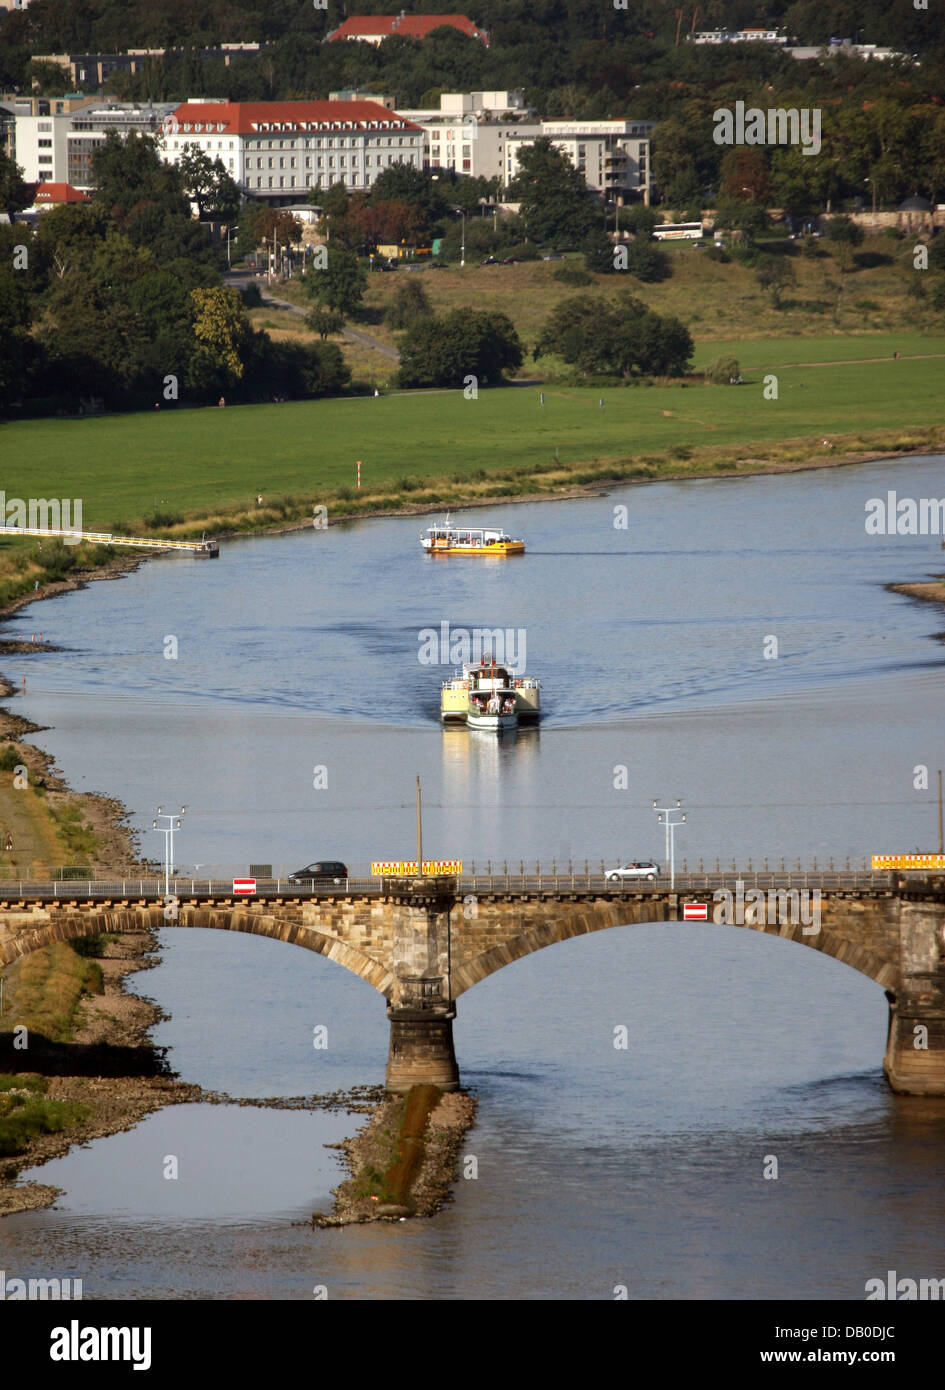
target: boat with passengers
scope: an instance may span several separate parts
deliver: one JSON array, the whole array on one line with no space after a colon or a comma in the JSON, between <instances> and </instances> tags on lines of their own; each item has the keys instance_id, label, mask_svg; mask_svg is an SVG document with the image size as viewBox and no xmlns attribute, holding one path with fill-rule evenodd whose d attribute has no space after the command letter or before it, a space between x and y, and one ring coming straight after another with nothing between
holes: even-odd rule
<instances>
[{"instance_id":1,"label":"boat with passengers","mask_svg":"<svg viewBox=\"0 0 945 1390\"><path fill-rule=\"evenodd\" d=\"M421 543L426 553L440 555L447 554L509 556L526 552L524 539L511 537L500 528L473 528L454 525L448 515L444 521L427 529L426 534L420 533Z\"/></svg>"},{"instance_id":2,"label":"boat with passengers","mask_svg":"<svg viewBox=\"0 0 945 1390\"><path fill-rule=\"evenodd\" d=\"M480 662L463 664L462 674L443 682L441 692L441 719L446 724L464 723L470 728L498 731L515 728L521 723L536 723L540 718L540 681L525 676L515 677L508 667L496 662L495 658L484 656Z\"/></svg>"}]
</instances>

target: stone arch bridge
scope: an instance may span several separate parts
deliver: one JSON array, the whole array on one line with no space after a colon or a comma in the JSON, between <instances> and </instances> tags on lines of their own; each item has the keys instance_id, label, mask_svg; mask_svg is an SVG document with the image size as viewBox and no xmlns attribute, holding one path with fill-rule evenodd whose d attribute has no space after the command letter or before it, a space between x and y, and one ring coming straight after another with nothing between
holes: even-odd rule
<instances>
[{"instance_id":1,"label":"stone arch bridge","mask_svg":"<svg viewBox=\"0 0 945 1390\"><path fill-rule=\"evenodd\" d=\"M842 961L883 987L890 1007L884 1071L894 1091L945 1097L945 877L884 874L690 876L684 886L612 884L580 876L540 883L507 878L469 881L450 878L386 879L378 886L310 891L265 890L248 901L177 882L175 896L165 900L162 885L150 884L134 894L113 891L115 885L82 885L84 896L62 896L74 887L20 885L16 897L0 898L0 968L55 941L107 932L133 932L156 927L210 928L265 936L321 954L365 980L386 998L391 1032L386 1084L400 1093L420 1081L453 1090L460 1084L451 1031L458 997L496 971L549 945L596 931L630 924L680 921L686 905L706 904L706 919L779 936Z\"/></svg>"}]
</instances>

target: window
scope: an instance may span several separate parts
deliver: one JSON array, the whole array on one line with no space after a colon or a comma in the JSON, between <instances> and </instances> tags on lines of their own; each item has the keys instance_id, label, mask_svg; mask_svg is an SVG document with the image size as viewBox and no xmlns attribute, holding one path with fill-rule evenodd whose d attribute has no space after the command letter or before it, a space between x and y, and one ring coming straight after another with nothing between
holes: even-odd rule
<instances>
[{"instance_id":1,"label":"window","mask_svg":"<svg viewBox=\"0 0 945 1390\"><path fill-rule=\"evenodd\" d=\"M42 139L42 138L38 140L38 147L42 149L43 148L51 148L53 143L51 139Z\"/></svg>"},{"instance_id":2,"label":"window","mask_svg":"<svg viewBox=\"0 0 945 1390\"><path fill-rule=\"evenodd\" d=\"M51 122L38 122L37 128L39 132L51 133L53 128Z\"/></svg>"},{"instance_id":3,"label":"window","mask_svg":"<svg viewBox=\"0 0 945 1390\"><path fill-rule=\"evenodd\" d=\"M40 165L51 164L52 162L52 155L40 155L38 158L38 162Z\"/></svg>"}]
</instances>

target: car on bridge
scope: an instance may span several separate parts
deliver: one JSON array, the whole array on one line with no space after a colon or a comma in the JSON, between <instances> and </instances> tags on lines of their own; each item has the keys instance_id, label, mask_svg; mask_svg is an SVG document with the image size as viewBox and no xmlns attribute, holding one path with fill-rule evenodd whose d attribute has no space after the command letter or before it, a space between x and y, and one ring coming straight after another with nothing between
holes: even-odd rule
<instances>
[{"instance_id":1,"label":"car on bridge","mask_svg":"<svg viewBox=\"0 0 945 1390\"><path fill-rule=\"evenodd\" d=\"M339 861L317 861L305 867L288 875L288 882L301 883L307 882L340 884L345 882L348 877L348 870L346 865Z\"/></svg>"},{"instance_id":2,"label":"car on bridge","mask_svg":"<svg viewBox=\"0 0 945 1390\"><path fill-rule=\"evenodd\" d=\"M655 862L649 861L645 862L632 862L606 872L607 881L615 882L626 879L645 879L651 881L656 879L660 873L660 867Z\"/></svg>"}]
</instances>

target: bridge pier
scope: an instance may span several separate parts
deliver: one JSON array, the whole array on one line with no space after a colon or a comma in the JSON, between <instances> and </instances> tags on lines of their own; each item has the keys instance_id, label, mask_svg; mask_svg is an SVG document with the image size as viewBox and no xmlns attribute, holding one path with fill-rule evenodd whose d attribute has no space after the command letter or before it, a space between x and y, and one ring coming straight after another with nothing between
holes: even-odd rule
<instances>
[{"instance_id":1,"label":"bridge pier","mask_svg":"<svg viewBox=\"0 0 945 1390\"><path fill-rule=\"evenodd\" d=\"M432 1084L447 1092L459 1088L459 1075L453 1043L452 1022L456 1011L451 996L450 972L451 966L450 913L455 900L455 879L443 877L408 879L394 894L397 905L393 945L394 987L388 1013L391 1029L385 1084L389 1092L404 1093L416 1084Z\"/></svg>"},{"instance_id":2,"label":"bridge pier","mask_svg":"<svg viewBox=\"0 0 945 1390\"><path fill-rule=\"evenodd\" d=\"M452 1020L455 1016L455 1008L442 1011L390 1007L387 1012L391 1027L389 1056L385 1076L386 1090L404 1094L417 1084L434 1084L444 1091L453 1091L459 1088L459 1073L453 1045Z\"/></svg>"},{"instance_id":3,"label":"bridge pier","mask_svg":"<svg viewBox=\"0 0 945 1390\"><path fill-rule=\"evenodd\" d=\"M889 1005L889 1025L884 1071L891 1088L900 1094L945 1097L945 963L942 948L945 925L941 905L903 901L900 908L898 940L901 977L895 993L887 990Z\"/></svg>"}]
</instances>

